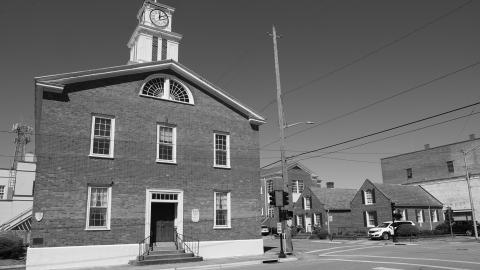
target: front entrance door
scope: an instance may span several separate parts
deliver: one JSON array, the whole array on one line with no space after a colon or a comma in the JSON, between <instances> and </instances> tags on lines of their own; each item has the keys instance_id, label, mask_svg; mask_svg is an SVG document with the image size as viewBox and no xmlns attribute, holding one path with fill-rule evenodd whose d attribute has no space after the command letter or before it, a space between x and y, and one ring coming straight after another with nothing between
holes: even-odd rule
<instances>
[{"instance_id":1,"label":"front entrance door","mask_svg":"<svg viewBox=\"0 0 480 270\"><path fill-rule=\"evenodd\" d=\"M151 202L151 235L154 242L169 242L174 241L174 236L175 228L174 224L176 203L169 203Z\"/></svg>"}]
</instances>

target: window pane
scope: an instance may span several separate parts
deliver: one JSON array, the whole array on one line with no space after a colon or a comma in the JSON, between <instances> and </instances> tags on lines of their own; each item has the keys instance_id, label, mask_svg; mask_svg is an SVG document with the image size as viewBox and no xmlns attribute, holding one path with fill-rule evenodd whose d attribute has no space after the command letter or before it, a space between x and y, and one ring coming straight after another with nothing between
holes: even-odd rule
<instances>
[{"instance_id":1,"label":"window pane","mask_svg":"<svg viewBox=\"0 0 480 270\"><path fill-rule=\"evenodd\" d=\"M106 215L107 209L105 208L91 208L90 210L89 225L94 227L97 226L101 226L105 227L106 225Z\"/></svg>"},{"instance_id":2,"label":"window pane","mask_svg":"<svg viewBox=\"0 0 480 270\"><path fill-rule=\"evenodd\" d=\"M216 215L216 225L227 225L227 210L218 210L217 208Z\"/></svg>"},{"instance_id":3,"label":"window pane","mask_svg":"<svg viewBox=\"0 0 480 270\"><path fill-rule=\"evenodd\" d=\"M173 146L165 145L159 145L158 159L167 160L173 160Z\"/></svg>"},{"instance_id":4,"label":"window pane","mask_svg":"<svg viewBox=\"0 0 480 270\"><path fill-rule=\"evenodd\" d=\"M92 147L92 154L108 155L110 154L111 140L112 119L99 117L94 117L94 125Z\"/></svg>"},{"instance_id":5,"label":"window pane","mask_svg":"<svg viewBox=\"0 0 480 270\"><path fill-rule=\"evenodd\" d=\"M166 143L171 144L173 141L173 128L167 127L161 127L163 126L159 127L159 143Z\"/></svg>"},{"instance_id":6,"label":"window pane","mask_svg":"<svg viewBox=\"0 0 480 270\"><path fill-rule=\"evenodd\" d=\"M91 189L90 202L90 206L93 207L107 207L107 200L108 192L108 188L96 188L92 187Z\"/></svg>"}]
</instances>

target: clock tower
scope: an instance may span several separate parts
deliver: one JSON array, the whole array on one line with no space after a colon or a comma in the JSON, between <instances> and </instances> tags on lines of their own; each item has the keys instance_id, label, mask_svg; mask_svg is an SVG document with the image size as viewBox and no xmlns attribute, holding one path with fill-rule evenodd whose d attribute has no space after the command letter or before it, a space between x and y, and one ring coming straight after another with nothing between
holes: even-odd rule
<instances>
[{"instance_id":1,"label":"clock tower","mask_svg":"<svg viewBox=\"0 0 480 270\"><path fill-rule=\"evenodd\" d=\"M137 15L138 23L127 45L130 50L130 57L129 64L149 62L170 59L178 62L178 48L182 35L171 31L174 8L159 3L155 0L145 0Z\"/></svg>"}]
</instances>

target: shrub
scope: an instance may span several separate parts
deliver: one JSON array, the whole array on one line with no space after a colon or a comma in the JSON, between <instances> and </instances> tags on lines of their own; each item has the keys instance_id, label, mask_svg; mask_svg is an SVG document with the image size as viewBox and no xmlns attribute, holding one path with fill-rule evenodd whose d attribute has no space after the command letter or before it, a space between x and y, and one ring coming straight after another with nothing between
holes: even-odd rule
<instances>
[{"instance_id":1,"label":"shrub","mask_svg":"<svg viewBox=\"0 0 480 270\"><path fill-rule=\"evenodd\" d=\"M395 234L399 236L415 236L419 234L419 232L418 228L410 224L403 224L399 226L398 226L396 230L395 229Z\"/></svg>"},{"instance_id":2,"label":"shrub","mask_svg":"<svg viewBox=\"0 0 480 270\"><path fill-rule=\"evenodd\" d=\"M4 236L0 237L0 258L3 259L18 259L24 256L25 254L25 249L24 247L21 239L16 237L7 237Z\"/></svg>"},{"instance_id":3,"label":"shrub","mask_svg":"<svg viewBox=\"0 0 480 270\"><path fill-rule=\"evenodd\" d=\"M420 235L429 236L433 235L435 233L431 230L421 230L420 233Z\"/></svg>"},{"instance_id":4,"label":"shrub","mask_svg":"<svg viewBox=\"0 0 480 270\"><path fill-rule=\"evenodd\" d=\"M442 223L438 225L435 228L435 232L442 232L438 234L445 234L450 233L450 227L448 223Z\"/></svg>"},{"instance_id":5,"label":"shrub","mask_svg":"<svg viewBox=\"0 0 480 270\"><path fill-rule=\"evenodd\" d=\"M316 234L319 239L326 239L328 236L328 231L322 228L315 228L313 232L315 234Z\"/></svg>"}]
</instances>

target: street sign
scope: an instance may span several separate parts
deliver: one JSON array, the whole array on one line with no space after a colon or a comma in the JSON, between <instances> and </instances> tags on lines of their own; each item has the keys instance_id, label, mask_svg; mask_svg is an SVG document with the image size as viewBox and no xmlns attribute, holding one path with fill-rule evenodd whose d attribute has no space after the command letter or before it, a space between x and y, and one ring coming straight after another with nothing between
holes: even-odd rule
<instances>
[{"instance_id":1,"label":"street sign","mask_svg":"<svg viewBox=\"0 0 480 270\"><path fill-rule=\"evenodd\" d=\"M277 224L277 232L278 234L282 233L282 224L283 223L279 222Z\"/></svg>"},{"instance_id":2,"label":"street sign","mask_svg":"<svg viewBox=\"0 0 480 270\"><path fill-rule=\"evenodd\" d=\"M328 221L331 222L333 221L333 216L329 215L328 217Z\"/></svg>"},{"instance_id":3,"label":"street sign","mask_svg":"<svg viewBox=\"0 0 480 270\"><path fill-rule=\"evenodd\" d=\"M198 222L199 220L199 209L192 209L192 218L191 216L192 222Z\"/></svg>"}]
</instances>

